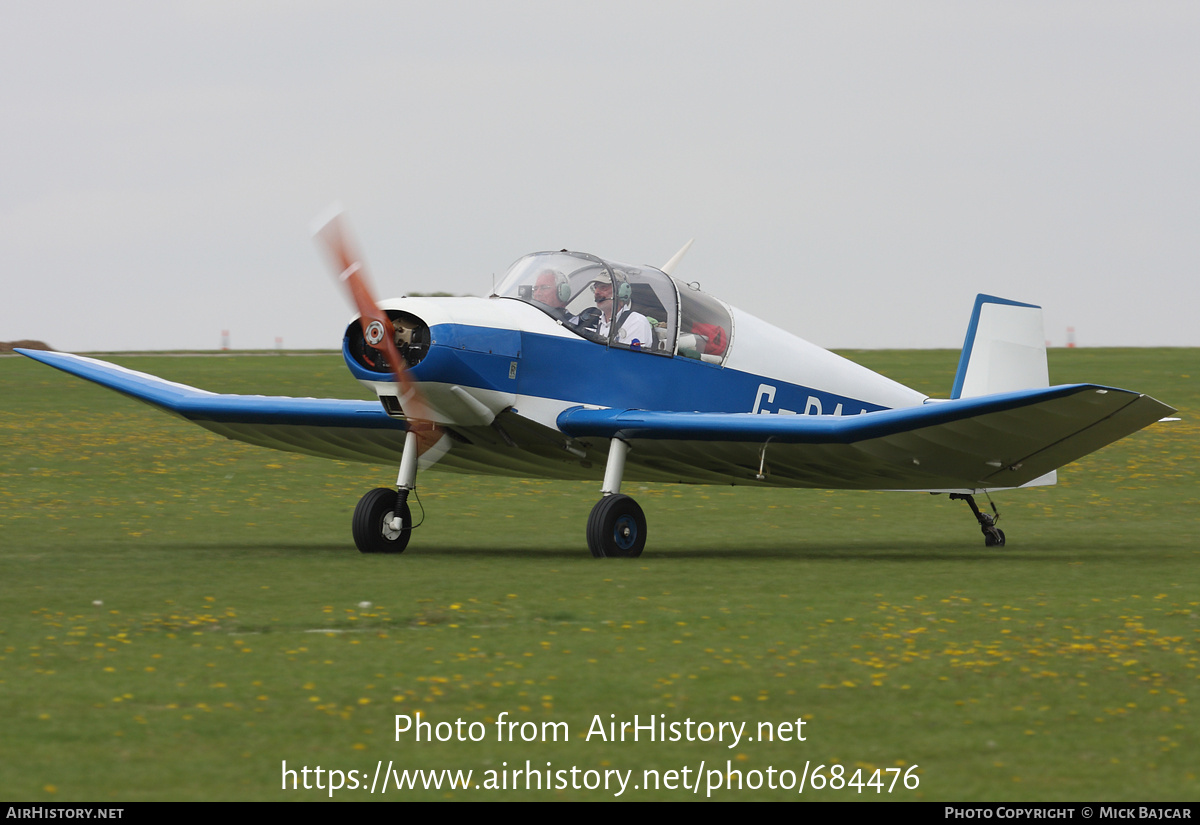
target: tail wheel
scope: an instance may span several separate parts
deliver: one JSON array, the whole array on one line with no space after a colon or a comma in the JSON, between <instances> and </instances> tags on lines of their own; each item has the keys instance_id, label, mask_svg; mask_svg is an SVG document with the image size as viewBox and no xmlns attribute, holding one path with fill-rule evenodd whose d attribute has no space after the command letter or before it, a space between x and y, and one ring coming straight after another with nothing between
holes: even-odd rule
<instances>
[{"instance_id":1,"label":"tail wheel","mask_svg":"<svg viewBox=\"0 0 1200 825\"><path fill-rule=\"evenodd\" d=\"M400 505L397 513L397 490L386 488L377 488L364 495L357 505L353 516L352 531L356 546L363 553L403 553L410 539L412 520L407 502ZM397 514L401 520L401 525L397 530L392 523Z\"/></svg>"}]
</instances>

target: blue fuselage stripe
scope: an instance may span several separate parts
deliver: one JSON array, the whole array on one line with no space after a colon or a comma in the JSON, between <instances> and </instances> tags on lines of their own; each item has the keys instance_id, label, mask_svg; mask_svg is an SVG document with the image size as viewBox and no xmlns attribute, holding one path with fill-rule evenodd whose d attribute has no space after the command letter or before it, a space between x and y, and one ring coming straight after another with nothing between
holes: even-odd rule
<instances>
[{"instance_id":1,"label":"blue fuselage stripe","mask_svg":"<svg viewBox=\"0 0 1200 825\"><path fill-rule=\"evenodd\" d=\"M424 359L410 371L414 379L516 394L610 407L707 412L751 412L757 405L760 412L815 410L814 399L824 414L852 415L886 408L848 397L683 357L672 357L609 347L582 339L522 332L517 340L511 330L444 324L431 328L433 343ZM376 381L389 380L386 374L369 372L347 357L346 361L357 378ZM773 391L769 400L759 390L768 381Z\"/></svg>"}]
</instances>

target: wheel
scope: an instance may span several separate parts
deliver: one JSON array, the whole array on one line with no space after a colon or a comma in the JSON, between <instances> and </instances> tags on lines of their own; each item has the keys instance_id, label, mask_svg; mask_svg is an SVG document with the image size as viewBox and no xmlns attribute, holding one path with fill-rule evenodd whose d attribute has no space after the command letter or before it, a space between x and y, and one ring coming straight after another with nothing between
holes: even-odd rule
<instances>
[{"instance_id":1,"label":"wheel","mask_svg":"<svg viewBox=\"0 0 1200 825\"><path fill-rule=\"evenodd\" d=\"M998 528L992 528L985 531L985 546L991 547L996 546L1005 546L1005 535L1003 531Z\"/></svg>"},{"instance_id":2,"label":"wheel","mask_svg":"<svg viewBox=\"0 0 1200 825\"><path fill-rule=\"evenodd\" d=\"M399 515L404 526L398 530L392 528L390 522L396 514L397 491L387 488L377 488L363 496L356 507L352 522L352 531L356 547L363 553L402 553L406 548L410 538L412 520L407 502L401 505Z\"/></svg>"},{"instance_id":3,"label":"wheel","mask_svg":"<svg viewBox=\"0 0 1200 825\"><path fill-rule=\"evenodd\" d=\"M643 552L647 534L646 519L640 506L630 497L619 494L603 497L594 507L589 516L587 530L588 545L593 557L612 557L636 558Z\"/></svg>"}]
</instances>

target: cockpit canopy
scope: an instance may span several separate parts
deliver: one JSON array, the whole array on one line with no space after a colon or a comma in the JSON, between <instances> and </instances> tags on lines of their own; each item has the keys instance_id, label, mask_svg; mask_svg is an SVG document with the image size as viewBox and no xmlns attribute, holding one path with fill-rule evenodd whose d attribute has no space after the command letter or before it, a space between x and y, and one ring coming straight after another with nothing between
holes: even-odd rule
<instances>
[{"instance_id":1,"label":"cockpit canopy","mask_svg":"<svg viewBox=\"0 0 1200 825\"><path fill-rule=\"evenodd\" d=\"M728 352L733 329L731 315L723 303L653 267L629 265L606 261L588 254L562 251L530 254L513 263L496 290L496 297L517 299L536 307L575 333L594 342L666 356L682 356L721 364ZM644 341L630 331L650 329L651 341Z\"/></svg>"}]
</instances>

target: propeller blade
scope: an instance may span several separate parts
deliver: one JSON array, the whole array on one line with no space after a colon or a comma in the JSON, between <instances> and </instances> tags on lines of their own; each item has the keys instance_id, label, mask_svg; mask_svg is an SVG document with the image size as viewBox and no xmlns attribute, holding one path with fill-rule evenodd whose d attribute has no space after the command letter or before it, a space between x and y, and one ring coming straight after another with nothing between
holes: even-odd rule
<instances>
[{"instance_id":1,"label":"propeller blade","mask_svg":"<svg viewBox=\"0 0 1200 825\"><path fill-rule=\"evenodd\" d=\"M694 242L694 239L690 239L660 270L669 275L673 275L673 271L681 261Z\"/></svg>"},{"instance_id":2,"label":"propeller blade","mask_svg":"<svg viewBox=\"0 0 1200 825\"><path fill-rule=\"evenodd\" d=\"M423 453L435 444L444 433L431 419L430 410L416 382L412 380L405 366L405 362L395 343L395 328L389 316L378 305L368 284L361 258L354 246L342 220L340 207L335 206L314 224L314 235L324 246L333 264L339 281L344 284L360 316L364 339L369 346L382 352L391 366L393 376L400 389L400 402L411 428L418 436L419 454Z\"/></svg>"}]
</instances>

